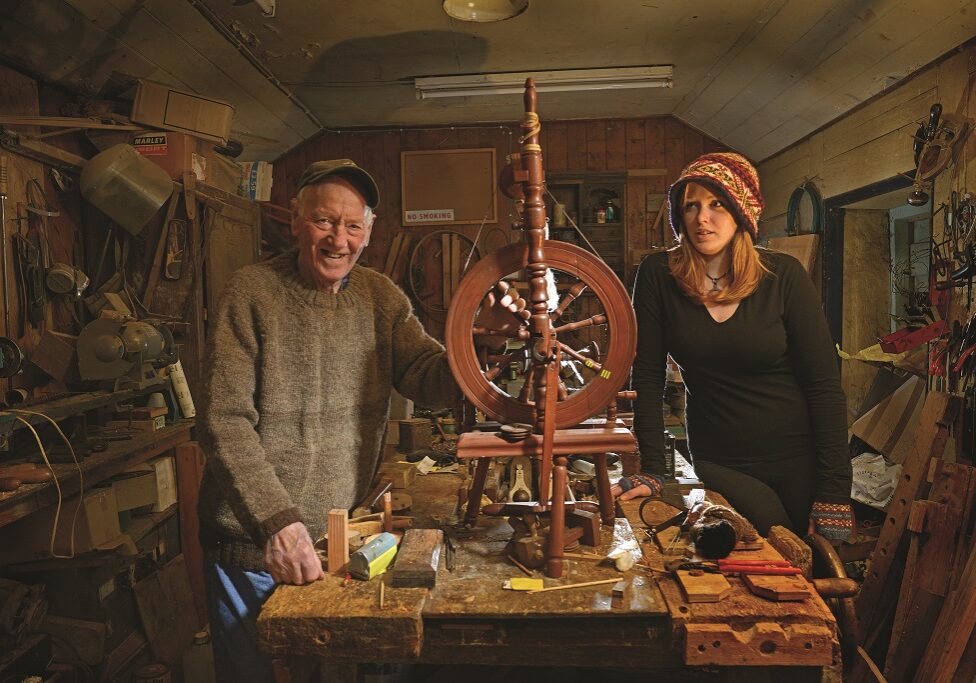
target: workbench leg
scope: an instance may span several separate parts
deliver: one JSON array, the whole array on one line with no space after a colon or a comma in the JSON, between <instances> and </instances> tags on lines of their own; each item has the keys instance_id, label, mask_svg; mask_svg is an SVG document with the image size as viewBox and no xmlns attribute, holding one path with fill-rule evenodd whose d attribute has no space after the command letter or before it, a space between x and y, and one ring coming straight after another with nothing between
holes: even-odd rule
<instances>
[{"instance_id":1,"label":"workbench leg","mask_svg":"<svg viewBox=\"0 0 976 683\"><path fill-rule=\"evenodd\" d=\"M490 458L479 458L477 464L473 481L468 493L468 504L464 522L465 525L471 527L475 526L478 514L480 512L481 500L486 482L488 470L490 462Z\"/></svg>"},{"instance_id":2,"label":"workbench leg","mask_svg":"<svg viewBox=\"0 0 976 683\"><path fill-rule=\"evenodd\" d=\"M552 478L552 493L550 517L550 529L548 542L546 576L553 578L561 578L563 570L564 537L565 521L565 497L568 480L567 465L567 458L563 456L555 457Z\"/></svg>"},{"instance_id":3,"label":"workbench leg","mask_svg":"<svg viewBox=\"0 0 976 683\"><path fill-rule=\"evenodd\" d=\"M319 662L315 657L296 656L289 657L278 657L272 658L272 666L275 679L275 683L317 683L319 679Z\"/></svg>"},{"instance_id":4,"label":"workbench leg","mask_svg":"<svg viewBox=\"0 0 976 683\"><path fill-rule=\"evenodd\" d=\"M597 484L597 491L602 524L609 525L614 524L614 503L613 498L610 492L610 485L607 464L607 453L598 453L594 455L595 473Z\"/></svg>"}]
</instances>

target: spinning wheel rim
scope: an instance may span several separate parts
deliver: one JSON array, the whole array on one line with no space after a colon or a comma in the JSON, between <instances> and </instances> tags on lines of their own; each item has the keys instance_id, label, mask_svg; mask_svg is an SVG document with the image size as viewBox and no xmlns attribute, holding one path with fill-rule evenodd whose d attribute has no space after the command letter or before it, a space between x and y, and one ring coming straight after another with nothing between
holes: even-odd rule
<instances>
[{"instance_id":1,"label":"spinning wheel rim","mask_svg":"<svg viewBox=\"0 0 976 683\"><path fill-rule=\"evenodd\" d=\"M557 241L545 241L544 246L547 267L573 275L583 281L602 303L612 337L612 342L602 363L609 376L597 375L583 388L557 404L555 426L559 429L577 425L604 409L614 398L627 379L636 351L636 318L627 292L613 271L596 256L575 245ZM445 341L450 367L462 391L475 405L492 418L500 421L533 423L534 402L521 402L510 396L484 377L475 350L473 335L473 320L484 295L499 280L514 272L524 269L528 262L528 244L514 243L484 257L466 273L452 300L445 326Z\"/></svg>"}]
</instances>

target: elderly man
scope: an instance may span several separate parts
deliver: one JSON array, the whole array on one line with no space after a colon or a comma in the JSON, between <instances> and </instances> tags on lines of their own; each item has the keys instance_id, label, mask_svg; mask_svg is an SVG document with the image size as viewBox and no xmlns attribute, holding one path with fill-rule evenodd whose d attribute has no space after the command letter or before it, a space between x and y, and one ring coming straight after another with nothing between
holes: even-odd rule
<instances>
[{"instance_id":1,"label":"elderly man","mask_svg":"<svg viewBox=\"0 0 976 683\"><path fill-rule=\"evenodd\" d=\"M392 389L427 406L448 406L458 393L440 344L424 332L403 292L384 275L355 264L369 240L379 193L372 176L348 159L314 162L303 172L292 206L291 230L298 249L238 271L229 283L211 327L209 394L202 421L203 439L208 458L200 496L201 535L206 554L207 590L218 680L273 681L269 659L255 649L255 619L277 583L306 584L322 577L322 567L312 541L325 533L328 510L352 507L366 494L380 457Z\"/></svg>"}]
</instances>

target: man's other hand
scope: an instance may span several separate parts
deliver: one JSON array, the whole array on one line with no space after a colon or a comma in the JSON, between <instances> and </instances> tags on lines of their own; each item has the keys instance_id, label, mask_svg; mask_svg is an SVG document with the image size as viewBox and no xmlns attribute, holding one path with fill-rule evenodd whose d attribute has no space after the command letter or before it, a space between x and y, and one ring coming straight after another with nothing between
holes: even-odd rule
<instances>
[{"instance_id":1,"label":"man's other hand","mask_svg":"<svg viewBox=\"0 0 976 683\"><path fill-rule=\"evenodd\" d=\"M264 560L266 569L277 583L303 585L323 578L324 575L320 561L315 551L312 540L303 522L294 522L275 533L266 543Z\"/></svg>"},{"instance_id":2,"label":"man's other hand","mask_svg":"<svg viewBox=\"0 0 976 683\"><path fill-rule=\"evenodd\" d=\"M475 323L477 326L505 333L501 335L476 335L475 340L476 346L485 346L493 350L501 348L509 337L530 316L527 307L527 302L521 297L516 289L504 281L499 281L485 296Z\"/></svg>"}]
</instances>

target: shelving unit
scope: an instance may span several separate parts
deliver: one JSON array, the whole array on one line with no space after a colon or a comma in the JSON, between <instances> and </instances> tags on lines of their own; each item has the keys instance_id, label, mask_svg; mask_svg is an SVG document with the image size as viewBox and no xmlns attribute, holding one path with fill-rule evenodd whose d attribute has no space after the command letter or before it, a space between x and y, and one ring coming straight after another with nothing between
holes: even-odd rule
<instances>
[{"instance_id":1,"label":"shelving unit","mask_svg":"<svg viewBox=\"0 0 976 683\"><path fill-rule=\"evenodd\" d=\"M605 173L577 173L572 175L550 174L547 180L548 193L546 197L547 213L550 217L550 238L570 242L588 249L587 240L596 252L621 279L625 282L627 233L625 218L625 176ZM582 238L572 226L574 221L586 239ZM557 204L565 208L557 212Z\"/></svg>"}]
</instances>

